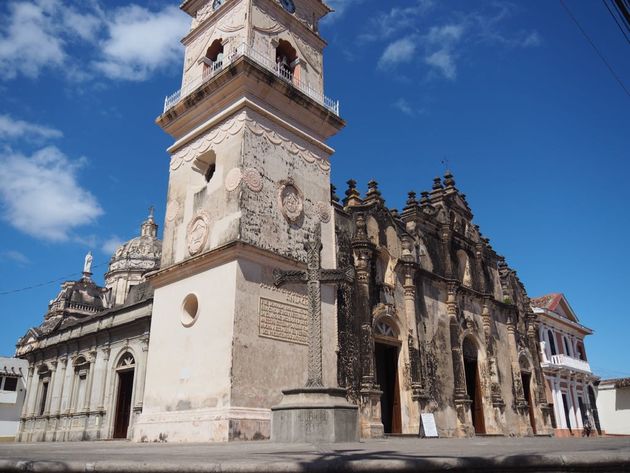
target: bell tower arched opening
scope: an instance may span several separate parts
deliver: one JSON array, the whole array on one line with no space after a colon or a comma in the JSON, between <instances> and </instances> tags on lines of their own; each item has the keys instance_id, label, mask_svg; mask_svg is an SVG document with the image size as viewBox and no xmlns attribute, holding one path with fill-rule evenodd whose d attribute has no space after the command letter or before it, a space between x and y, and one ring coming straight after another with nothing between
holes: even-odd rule
<instances>
[{"instance_id":1,"label":"bell tower arched opening","mask_svg":"<svg viewBox=\"0 0 630 473\"><path fill-rule=\"evenodd\" d=\"M476 433L481 434L485 433L485 425L483 409L482 395L478 362L478 347L474 340L469 336L464 339L462 347L466 384L466 390L471 402L471 410L473 426Z\"/></svg>"},{"instance_id":2,"label":"bell tower arched opening","mask_svg":"<svg viewBox=\"0 0 630 473\"><path fill-rule=\"evenodd\" d=\"M284 40L279 40L278 45L276 48L276 65L279 75L290 82L299 82L300 78L300 63L297 52L289 42Z\"/></svg>"},{"instance_id":3,"label":"bell tower arched opening","mask_svg":"<svg viewBox=\"0 0 630 473\"><path fill-rule=\"evenodd\" d=\"M224 47L222 39L217 39L212 42L210 46L207 50L205 57L203 59L204 67L203 76L206 77L213 74L216 71L222 69L223 65Z\"/></svg>"}]
</instances>

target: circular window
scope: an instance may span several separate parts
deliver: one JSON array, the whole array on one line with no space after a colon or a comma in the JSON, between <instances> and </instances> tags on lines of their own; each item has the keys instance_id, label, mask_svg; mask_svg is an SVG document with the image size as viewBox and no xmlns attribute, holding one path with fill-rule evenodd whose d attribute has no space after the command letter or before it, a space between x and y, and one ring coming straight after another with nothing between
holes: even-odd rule
<instances>
[{"instance_id":1,"label":"circular window","mask_svg":"<svg viewBox=\"0 0 630 473\"><path fill-rule=\"evenodd\" d=\"M197 296L194 294L190 294L185 297L182 305L181 322L185 327L189 327L193 325L197 319L198 315L198 309L199 305Z\"/></svg>"}]
</instances>

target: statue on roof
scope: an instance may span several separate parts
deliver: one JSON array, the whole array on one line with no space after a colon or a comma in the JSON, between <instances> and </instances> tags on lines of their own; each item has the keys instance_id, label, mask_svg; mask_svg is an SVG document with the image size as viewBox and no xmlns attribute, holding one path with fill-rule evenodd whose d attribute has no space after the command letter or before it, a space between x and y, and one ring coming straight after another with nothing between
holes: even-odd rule
<instances>
[{"instance_id":1,"label":"statue on roof","mask_svg":"<svg viewBox=\"0 0 630 473\"><path fill-rule=\"evenodd\" d=\"M91 274L91 269L93 258L91 251L89 251L85 257L84 264L83 273L86 274Z\"/></svg>"}]
</instances>

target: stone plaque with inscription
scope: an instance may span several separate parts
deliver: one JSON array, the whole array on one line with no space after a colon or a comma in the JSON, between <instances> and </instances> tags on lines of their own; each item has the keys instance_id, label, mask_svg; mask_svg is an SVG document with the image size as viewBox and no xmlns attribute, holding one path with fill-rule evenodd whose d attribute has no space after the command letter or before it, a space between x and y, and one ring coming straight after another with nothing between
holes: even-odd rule
<instances>
[{"instance_id":1,"label":"stone plaque with inscription","mask_svg":"<svg viewBox=\"0 0 630 473\"><path fill-rule=\"evenodd\" d=\"M261 294L259 306L259 336L303 345L308 345L308 317L306 296L301 294L267 285L261 285Z\"/></svg>"}]
</instances>

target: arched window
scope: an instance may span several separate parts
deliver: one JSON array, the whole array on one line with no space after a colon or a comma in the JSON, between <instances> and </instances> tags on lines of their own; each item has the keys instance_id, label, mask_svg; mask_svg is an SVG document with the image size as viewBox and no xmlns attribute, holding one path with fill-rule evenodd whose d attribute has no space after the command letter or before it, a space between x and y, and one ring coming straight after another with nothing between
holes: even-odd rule
<instances>
[{"instance_id":1,"label":"arched window","mask_svg":"<svg viewBox=\"0 0 630 473\"><path fill-rule=\"evenodd\" d=\"M73 363L75 377L74 388L74 392L72 393L72 397L75 411L86 407L86 402L89 401L86 397L87 385L87 378L90 367L90 364L84 356L78 356Z\"/></svg>"},{"instance_id":2,"label":"arched window","mask_svg":"<svg viewBox=\"0 0 630 473\"><path fill-rule=\"evenodd\" d=\"M565 352L567 356L572 357L573 355L573 353L570 347L570 344L568 338L565 336L563 336L563 340L564 344Z\"/></svg>"},{"instance_id":3,"label":"arched window","mask_svg":"<svg viewBox=\"0 0 630 473\"><path fill-rule=\"evenodd\" d=\"M49 394L48 390L51 376L51 373L47 365L43 364L38 370L39 383L38 390L37 413L38 416L44 415L47 405Z\"/></svg>"},{"instance_id":4,"label":"arched window","mask_svg":"<svg viewBox=\"0 0 630 473\"><path fill-rule=\"evenodd\" d=\"M554 333L549 329L547 332L551 354L552 356L557 354L557 350L556 349Z\"/></svg>"},{"instance_id":5,"label":"arched window","mask_svg":"<svg viewBox=\"0 0 630 473\"><path fill-rule=\"evenodd\" d=\"M459 279L465 287L472 287L472 273L471 271L470 260L467 253L463 250L457 250L458 267L458 271Z\"/></svg>"},{"instance_id":6,"label":"arched window","mask_svg":"<svg viewBox=\"0 0 630 473\"><path fill-rule=\"evenodd\" d=\"M222 39L218 39L213 41L208 49L204 59L203 58L204 65L204 69L203 73L204 77L211 75L215 72L223 68L224 47L223 44Z\"/></svg>"},{"instance_id":7,"label":"arched window","mask_svg":"<svg viewBox=\"0 0 630 473\"><path fill-rule=\"evenodd\" d=\"M209 150L195 158L193 165L193 169L203 175L206 183L209 183L215 173L216 169L216 155L213 150Z\"/></svg>"},{"instance_id":8,"label":"arched window","mask_svg":"<svg viewBox=\"0 0 630 473\"><path fill-rule=\"evenodd\" d=\"M300 62L296 50L292 47L290 43L284 40L280 40L276 49L276 67L279 75L290 82L300 81L300 68L299 66Z\"/></svg>"}]
</instances>

